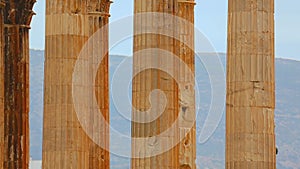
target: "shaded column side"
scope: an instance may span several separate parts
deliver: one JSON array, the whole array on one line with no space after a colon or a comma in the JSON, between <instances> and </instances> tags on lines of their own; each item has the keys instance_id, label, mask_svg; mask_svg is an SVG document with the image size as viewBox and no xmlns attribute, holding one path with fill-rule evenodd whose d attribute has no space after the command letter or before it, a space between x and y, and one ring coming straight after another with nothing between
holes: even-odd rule
<instances>
[{"instance_id":1,"label":"shaded column side","mask_svg":"<svg viewBox=\"0 0 300 169\"><path fill-rule=\"evenodd\" d=\"M25 169L29 167L29 92L29 32L31 19L34 14L32 10L35 0L26 0L18 1L6 0L4 15L4 62L5 66L4 75L4 131L5 135L4 154L4 168L11 169Z\"/></svg>"},{"instance_id":2,"label":"shaded column side","mask_svg":"<svg viewBox=\"0 0 300 169\"><path fill-rule=\"evenodd\" d=\"M179 124L179 131L180 135L184 138L180 143L179 148L179 157L180 169L196 169L196 126L195 103L195 82L193 78L189 74L195 77L195 64L194 41L194 12L195 0L182 1L184 0L178 0L178 7L177 16L187 21L191 25L181 22L179 23L178 30L180 41L177 41L177 52L179 57L183 62L190 70L188 70L182 65L178 66L179 72L179 101L179 110L181 118L181 122ZM191 129L190 123L194 123Z\"/></svg>"},{"instance_id":3,"label":"shaded column side","mask_svg":"<svg viewBox=\"0 0 300 169\"><path fill-rule=\"evenodd\" d=\"M3 13L3 9L5 6L5 2L1 0L0 3L0 154L3 154L3 155L0 156L0 169L5 169L3 168L4 161L4 144L5 146L4 137L4 65L4 37L3 30L4 26Z\"/></svg>"},{"instance_id":4,"label":"shaded column side","mask_svg":"<svg viewBox=\"0 0 300 169\"><path fill-rule=\"evenodd\" d=\"M109 29L108 31L109 15L109 9L112 2L107 0L102 0L101 3L96 3L99 1L89 2L92 7L89 11L89 25L88 27L90 31L89 38L98 31L97 36L98 41L100 41L101 47L97 42L91 42L89 46L93 48L91 55L95 57L100 57L98 56L94 56L98 54L96 53L101 53L100 50L107 51L98 68L96 62L90 63L93 65L91 69L96 69L96 76L94 89L90 89L96 94L97 104L95 105L91 105L91 110L95 113L101 112L107 124L103 124L101 121L97 120L97 115L92 115L90 119L94 126L91 128L94 141L91 140L89 150L89 169L106 169L110 168L109 141L109 90L109 66L108 39ZM95 75L91 71L90 75L91 74Z\"/></svg>"},{"instance_id":5,"label":"shaded column side","mask_svg":"<svg viewBox=\"0 0 300 169\"><path fill-rule=\"evenodd\" d=\"M100 135L100 139L105 142L104 144L108 146L109 142L108 129L95 122L90 124L89 136L84 130L77 117L74 107L72 92L72 77L76 62L83 47L91 36L100 28L108 22L108 17L109 1L76 1L72 2L66 1L50 0L46 2L46 50L45 73L45 91L44 114L43 163L43 168L103 168L109 168L109 153L101 148L91 140L96 135ZM100 109L106 120L109 120L108 109L108 55L107 53L98 70L95 83L95 90L88 85L83 86L91 95L94 91L99 105L77 105L82 108L87 107L86 117L92 119L93 111ZM103 32L102 39L108 42L108 31ZM90 62L88 67L93 68L96 63ZM88 76L84 77L83 81L92 77L92 74ZM107 48L107 46L98 46L99 49ZM90 56L94 56L93 51L89 51ZM90 68L88 71L91 73L94 71ZM96 42L90 46L97 46Z\"/></svg>"},{"instance_id":6,"label":"shaded column side","mask_svg":"<svg viewBox=\"0 0 300 169\"><path fill-rule=\"evenodd\" d=\"M245 0L241 1L237 0L229 0L228 15L228 47L227 70L227 99L226 103L227 107L226 120L226 168L230 169L239 168L276 168L275 128L274 119L275 97L274 58L274 0L254 0L256 1Z\"/></svg>"}]
</instances>

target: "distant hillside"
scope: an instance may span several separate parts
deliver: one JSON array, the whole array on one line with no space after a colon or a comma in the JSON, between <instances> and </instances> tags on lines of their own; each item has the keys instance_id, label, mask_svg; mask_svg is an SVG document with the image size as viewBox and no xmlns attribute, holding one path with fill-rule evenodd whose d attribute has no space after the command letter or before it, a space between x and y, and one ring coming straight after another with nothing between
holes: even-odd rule
<instances>
[{"instance_id":1,"label":"distant hillside","mask_svg":"<svg viewBox=\"0 0 300 169\"><path fill-rule=\"evenodd\" d=\"M279 151L277 158L277 169L296 169L300 168L300 144L300 113L300 80L299 76L300 72L300 62L286 59L276 59L276 136L276 140ZM30 98L30 125L31 129L30 132L31 144L30 148L32 158L37 160L41 159L42 145L43 97L44 55L43 51L38 51L30 50L30 65L30 91L31 89ZM214 135L204 144L197 144L197 163L200 168L224 168L225 150L225 113L222 120ZM197 133L201 130L203 123L206 118L211 98L210 91L209 79L204 67L197 58L196 71L198 86L200 90L200 111L197 117ZM119 114L111 101L111 124L114 129L124 133L130 134L130 123ZM111 160L111 169L124 169L129 168L129 160L112 155ZM117 67L126 56L110 56L110 76L112 77ZM225 54L220 54L224 66L225 64ZM198 54L203 57L208 57L213 54ZM123 142L117 145L123 145ZM119 87L123 87L121 83Z\"/></svg>"}]
</instances>

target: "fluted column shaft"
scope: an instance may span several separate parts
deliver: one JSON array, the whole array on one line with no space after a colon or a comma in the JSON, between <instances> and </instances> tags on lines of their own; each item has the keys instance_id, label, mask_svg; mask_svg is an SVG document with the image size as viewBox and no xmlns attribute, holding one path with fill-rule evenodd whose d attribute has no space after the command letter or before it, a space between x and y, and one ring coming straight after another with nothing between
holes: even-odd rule
<instances>
[{"instance_id":1,"label":"fluted column shaft","mask_svg":"<svg viewBox=\"0 0 300 169\"><path fill-rule=\"evenodd\" d=\"M162 90L165 94L168 101L165 109L161 115L155 121L148 123L144 123L132 122L132 135L133 139L138 138L143 138L146 140L143 144L132 141L132 153L135 158L132 158L131 165L131 169L144 169L149 168L153 169L158 168L179 168L179 160L178 156L179 146L174 147L168 151L158 155L153 155L151 158L146 156L147 149L156 149L152 147L158 146L160 145L155 145L155 139L165 139L155 137L171 127L175 120L178 114L178 110L179 106L177 101L178 97L178 86L173 78L165 72L155 69L148 69L137 74L134 78L132 84L133 91L132 98L133 107L139 111L144 112L152 107L158 109L161 100L155 95L150 105L149 98L151 91L158 89ZM149 58L139 58L135 53L143 50L153 48L157 48L168 51L175 54L174 38L156 34L140 34L134 36L134 42L133 71L146 64L159 64L161 55L153 53L149 55ZM172 0L165 1L161 0L135 0L135 9L134 10L135 14L141 14L147 12L160 12L175 15L176 1ZM143 19L139 20L135 19L135 29L143 29L143 27L153 25L153 29L155 29L154 23L151 23L151 20ZM174 25L170 20L162 20L163 27L161 28ZM164 138L170 140L170 145L175 139L175 133L168 138ZM160 55L154 59L153 55ZM152 113L157 113L155 109ZM139 119L142 121L147 119Z\"/></svg>"},{"instance_id":2,"label":"fluted column shaft","mask_svg":"<svg viewBox=\"0 0 300 169\"><path fill-rule=\"evenodd\" d=\"M5 66L4 73L4 135L5 142L4 149L4 168L11 169L27 169L29 166L29 32L31 19L34 14L32 10L35 0L26 0L18 1L6 0L6 6L4 12L4 62Z\"/></svg>"},{"instance_id":3,"label":"fluted column shaft","mask_svg":"<svg viewBox=\"0 0 300 169\"><path fill-rule=\"evenodd\" d=\"M75 106L73 101L72 84L73 73L83 47L94 49L95 47L102 50L108 47L108 30L103 32L101 39L106 41L103 46L96 47L97 43L93 41L86 44L91 36L103 26L108 23L108 13L110 1L104 0L100 1L94 0L74 1L46 0L46 31L45 80L44 115L43 157L43 169L63 169L67 168L80 169L105 169L109 168L109 152L98 146L99 142L95 143L90 139L97 135L105 145L109 145L109 137L108 128L103 129L102 124L94 123L89 119L91 130L85 131L82 126L75 111ZM95 93L97 101L97 105L76 105L85 109L86 118L91 118L92 111L100 109L106 120L109 121L108 106L109 108L108 95L108 54L106 54L101 63L96 75L95 86L91 87L92 84L86 84L81 87L90 94ZM86 79L91 79L93 75L91 70L97 63L90 62L86 71L90 71L87 76L83 77L82 82L84 85ZM93 51L88 50L91 57L94 57Z\"/></svg>"},{"instance_id":4,"label":"fluted column shaft","mask_svg":"<svg viewBox=\"0 0 300 169\"><path fill-rule=\"evenodd\" d=\"M98 121L93 123L92 133L92 137L95 138L96 142L90 141L89 150L89 169L110 169L109 140L109 125L102 124L103 122ZM101 111L102 115L107 123L109 124L109 61L109 53L105 53L105 55L102 60L98 68L96 67L97 71L95 81L95 91L91 91L95 93L97 101L97 104L91 106L91 111L98 112L98 108ZM100 44L103 46L97 46L97 42L90 42L89 46L93 46L96 50L100 50L104 51L108 50L108 36L109 32L108 28L109 18L109 9L111 1L107 0L102 0L100 4L95 4L96 6L90 10L89 15L89 19L94 21L88 25L89 31L89 36L90 38L93 34L101 29L100 33L98 33L99 40L103 41L105 42ZM97 118L97 114L91 117L91 122ZM92 55L96 55L98 53L94 51Z\"/></svg>"},{"instance_id":5,"label":"fluted column shaft","mask_svg":"<svg viewBox=\"0 0 300 169\"><path fill-rule=\"evenodd\" d=\"M257 0L253 1L247 0L229 0L228 17L228 47L227 70L227 89L226 138L226 169L245 168L257 168L272 169L276 168L275 128L274 119L275 98L274 57L274 0Z\"/></svg>"},{"instance_id":6,"label":"fluted column shaft","mask_svg":"<svg viewBox=\"0 0 300 169\"><path fill-rule=\"evenodd\" d=\"M193 54L194 27L180 22L176 16L186 19L192 24L194 20L193 16L194 6L194 2L180 2L176 0L159 1L155 0L135 0L135 25L133 68L134 75L132 86L133 120L140 120L132 122L132 152L131 169L137 169L150 168L154 169L159 168L182 168L180 169L189 168L195 169L196 148L195 127L189 128L182 123L182 115L185 114L193 120L195 109L194 81L185 74L187 74L185 66L189 66L190 72L194 72L194 52ZM158 117L150 122L151 117L143 116L145 112L153 114L151 116ZM148 12L154 12L164 14L157 17L158 14L151 14ZM143 71L143 68L148 65L154 66ZM186 41L192 42L189 47L185 46ZM182 141L179 141L180 136L186 136ZM164 107L164 101L162 94L165 96L166 102ZM160 70L154 67L160 67L166 70ZM173 131L166 134L165 132L171 129ZM184 65L180 64L178 60L183 61ZM167 147L171 148L167 151L163 151ZM164 35L167 31L169 36ZM147 33L147 31L157 33ZM164 92L159 94L157 91ZM172 56L166 56L170 53ZM140 142L138 139L144 139ZM184 88L187 90L179 90Z\"/></svg>"},{"instance_id":7,"label":"fluted column shaft","mask_svg":"<svg viewBox=\"0 0 300 169\"><path fill-rule=\"evenodd\" d=\"M181 169L196 169L196 132L195 99L195 86L194 82L195 72L195 62L194 39L194 12L195 0L178 0L178 10L176 13L177 16L187 21L188 24L181 22L178 23L178 31L180 39L176 43L177 54L182 61L185 65L178 66L179 71L179 86L180 84L179 98L180 114L184 116L183 120L194 122L193 128L188 125L179 124L179 134L186 137L180 142L179 151L179 161ZM188 66L189 70L186 70L184 66ZM192 76L188 75L192 72Z\"/></svg>"}]
</instances>

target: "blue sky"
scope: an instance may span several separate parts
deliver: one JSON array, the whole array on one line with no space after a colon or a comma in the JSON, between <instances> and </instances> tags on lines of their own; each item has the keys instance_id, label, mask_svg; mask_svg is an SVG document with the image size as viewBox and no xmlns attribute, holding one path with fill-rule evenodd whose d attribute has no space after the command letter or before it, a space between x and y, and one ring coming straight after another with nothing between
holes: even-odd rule
<instances>
[{"instance_id":1,"label":"blue sky","mask_svg":"<svg viewBox=\"0 0 300 169\"><path fill-rule=\"evenodd\" d=\"M275 4L276 12L275 10L276 34L276 57L296 59L300 61L300 12L299 8L300 4L300 0L275 0ZM211 42L216 49L217 52L226 52L227 20L227 0L224 1L220 0L196 0L197 4L195 9L195 22L196 26ZM30 37L30 47L34 49L44 49L45 23L45 0L38 0L35 5L34 9L37 14L33 19L31 27L32 27ZM111 7L111 17L110 21L113 22L125 16L133 15L133 0L129 1L127 0L115 0ZM128 39L112 50L111 53L116 54L131 55L132 51L132 39Z\"/></svg>"}]
</instances>

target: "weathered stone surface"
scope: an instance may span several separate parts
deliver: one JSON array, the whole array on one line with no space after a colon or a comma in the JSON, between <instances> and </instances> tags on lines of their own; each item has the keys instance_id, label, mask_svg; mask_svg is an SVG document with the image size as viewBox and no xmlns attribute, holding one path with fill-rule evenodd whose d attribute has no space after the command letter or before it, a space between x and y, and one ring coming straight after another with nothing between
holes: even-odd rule
<instances>
[{"instance_id":1,"label":"weathered stone surface","mask_svg":"<svg viewBox=\"0 0 300 169\"><path fill-rule=\"evenodd\" d=\"M229 0L228 19L228 47L227 70L227 82L226 137L226 169L249 168L259 168L272 169L276 168L276 159L275 136L274 130L275 126L274 121L275 95L274 48L274 0Z\"/></svg>"},{"instance_id":2,"label":"weathered stone surface","mask_svg":"<svg viewBox=\"0 0 300 169\"><path fill-rule=\"evenodd\" d=\"M3 32L0 36L4 38L4 57L1 63L4 63L4 126L4 132L1 131L1 134L4 134L4 161L0 164L7 169L24 169L28 168L29 162L29 120L28 116L29 112L29 32L31 19L34 14L32 10L35 0L25 0L19 1L5 0L5 7L2 15L4 20L4 27Z\"/></svg>"},{"instance_id":3,"label":"weathered stone surface","mask_svg":"<svg viewBox=\"0 0 300 169\"><path fill-rule=\"evenodd\" d=\"M140 121L138 122L132 122L132 154L131 169L166 168L188 168L195 169L196 149L196 139L194 119L195 119L195 105L194 82L190 76L194 74L194 29L193 25L194 21L194 1L181 1L173 0L169 1L143 0L135 0L135 29L133 67L134 72L132 101L133 105L133 119ZM177 22L175 18L161 17L156 18L153 14L141 19L138 15L147 12L158 12L180 17L187 20L192 26L188 25L183 22ZM158 117L148 122L150 118L146 116L137 114L146 112L151 113L151 117ZM149 53L150 48L164 50L166 53L152 50ZM177 59L167 57L165 53L173 54ZM173 36L169 37L162 34L166 31ZM143 33L139 34L141 32L149 31L154 32L158 34ZM164 68L165 71L154 68L159 67ZM164 151L166 147L170 147L169 151ZM144 71L143 69L147 67L153 67ZM184 64L178 64L180 59ZM154 92L161 91L161 94ZM183 138L182 142L178 138ZM191 44L187 48L187 44ZM140 138L144 140L136 140ZM168 130L172 131L165 133ZM166 102L164 101L165 96Z\"/></svg>"},{"instance_id":4,"label":"weathered stone surface","mask_svg":"<svg viewBox=\"0 0 300 169\"><path fill-rule=\"evenodd\" d=\"M46 50L45 73L44 124L43 151L43 169L64 169L68 168L79 169L102 169L109 168L109 152L100 147L90 139L96 137L108 148L109 142L109 129L102 124L90 122L89 126L90 130L86 133L78 119L75 109L72 92L72 78L76 63L79 59L80 52L90 37L101 28L108 23L110 1L104 0L100 1L94 0L74 1L46 0ZM88 109L85 116L92 121L94 116L90 117L90 113L100 109L106 121L109 121L108 82L108 54L106 54L100 65L96 75L95 86L91 87L89 83L81 87L89 93L95 93L97 101L97 105L76 105L80 107ZM88 48L96 47L101 50L108 49L108 31L106 28L100 38L104 41L104 45L98 46L97 42L91 41ZM91 79L93 75L92 70L97 63L87 63L87 71L92 71L81 80L83 84L88 82L87 79ZM90 50L88 54L93 58L98 51ZM83 93L82 98L88 93Z\"/></svg>"},{"instance_id":5,"label":"weathered stone surface","mask_svg":"<svg viewBox=\"0 0 300 169\"><path fill-rule=\"evenodd\" d=\"M0 169L3 169L4 157L4 147L5 144L4 139L4 40L3 31L4 25L3 10L5 3L1 0L0 3L0 155Z\"/></svg>"},{"instance_id":6,"label":"weathered stone surface","mask_svg":"<svg viewBox=\"0 0 300 169\"><path fill-rule=\"evenodd\" d=\"M182 114L182 122L184 123L179 123L179 132L182 136L179 138L185 138L180 142L179 149L179 161L181 169L196 169L196 163L195 165L196 157L196 135L195 96L195 88L194 79L191 79L189 73L193 72L192 76L195 76L195 67L194 34L194 9L195 1L193 0L184 1L180 0L177 0L178 6L178 11L176 15L192 24L189 25L181 22L179 24L179 31L180 42L177 53L179 53L179 57L190 70L186 70L183 66L179 67L179 79L180 89L179 94L180 94L179 98L180 114ZM194 123L193 127L188 126L190 122Z\"/></svg>"}]
</instances>

